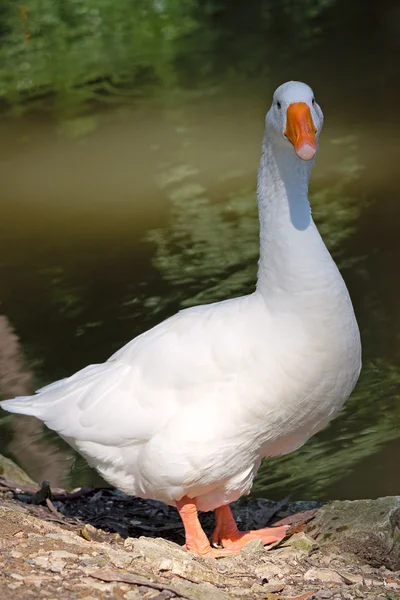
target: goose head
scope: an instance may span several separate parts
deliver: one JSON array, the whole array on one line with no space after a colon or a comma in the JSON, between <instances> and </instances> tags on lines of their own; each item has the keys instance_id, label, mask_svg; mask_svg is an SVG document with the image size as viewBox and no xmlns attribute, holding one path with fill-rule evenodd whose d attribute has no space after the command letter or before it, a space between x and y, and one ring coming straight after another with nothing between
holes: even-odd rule
<instances>
[{"instance_id":1,"label":"goose head","mask_svg":"<svg viewBox=\"0 0 400 600\"><path fill-rule=\"evenodd\" d=\"M323 113L316 101L313 91L309 86L301 82L290 81L281 85L274 93L271 107L266 116L266 126L268 135L279 145L295 153L300 160L310 161L316 155L318 139L323 125Z\"/></svg>"}]
</instances>

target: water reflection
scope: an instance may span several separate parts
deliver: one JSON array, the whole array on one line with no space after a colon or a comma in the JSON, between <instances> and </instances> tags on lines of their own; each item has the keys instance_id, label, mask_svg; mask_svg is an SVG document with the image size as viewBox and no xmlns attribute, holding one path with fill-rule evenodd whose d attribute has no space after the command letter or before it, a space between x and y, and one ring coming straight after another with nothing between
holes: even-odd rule
<instances>
[{"instance_id":1,"label":"water reflection","mask_svg":"<svg viewBox=\"0 0 400 600\"><path fill-rule=\"evenodd\" d=\"M17 417L9 415L0 420L0 430L8 430L9 441L8 449L21 467L36 481L40 481L46 478L52 481L55 487L68 483L72 456L72 452L67 449L61 450L55 442L44 437L42 423L35 418L24 416ZM34 390L34 377L32 371L25 365L19 340L13 329L5 316L0 315L0 395L5 398L31 394Z\"/></svg>"},{"instance_id":2,"label":"water reflection","mask_svg":"<svg viewBox=\"0 0 400 600\"><path fill-rule=\"evenodd\" d=\"M249 292L254 286L256 275L259 249L258 238L258 216L254 199L255 195L254 180L250 185L242 170L221 174L211 189L202 185L202 174L192 165L184 163L171 165L163 171L159 178L171 205L168 227L149 232L148 238L156 244L156 252L153 262L172 290L176 289L178 297L182 288L187 297L179 302L181 306L205 303ZM348 192L350 185L359 179L363 167L359 164L357 142L352 138L332 139L333 144L340 145L342 158L330 167L319 171L319 178L324 185L310 195L314 216L328 246L340 262L340 247L352 233L363 208L363 203L358 196ZM171 293L169 298L153 297L148 298L148 305L162 307L163 302L171 300ZM358 257L352 256L351 261L355 261Z\"/></svg>"}]
</instances>

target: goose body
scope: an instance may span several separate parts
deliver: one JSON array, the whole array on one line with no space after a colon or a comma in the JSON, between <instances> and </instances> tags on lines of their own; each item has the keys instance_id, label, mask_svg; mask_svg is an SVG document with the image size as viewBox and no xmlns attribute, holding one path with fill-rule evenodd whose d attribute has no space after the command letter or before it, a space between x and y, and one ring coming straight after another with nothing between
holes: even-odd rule
<instances>
[{"instance_id":1,"label":"goose body","mask_svg":"<svg viewBox=\"0 0 400 600\"><path fill-rule=\"evenodd\" d=\"M39 390L35 396L4 401L0 405L8 411L36 416L57 432L112 484L130 494L178 505L186 527L184 512L192 502L198 510L218 509L249 492L262 459L292 452L330 421L349 396L358 378L361 365L361 350L359 332L347 288L313 221L307 196L308 184L323 116L310 88L301 82L288 82L275 91L272 107L267 114L257 192L260 222L260 257L257 287L254 293L243 297L184 310L131 341L103 364L92 365L65 379Z\"/></svg>"}]
</instances>

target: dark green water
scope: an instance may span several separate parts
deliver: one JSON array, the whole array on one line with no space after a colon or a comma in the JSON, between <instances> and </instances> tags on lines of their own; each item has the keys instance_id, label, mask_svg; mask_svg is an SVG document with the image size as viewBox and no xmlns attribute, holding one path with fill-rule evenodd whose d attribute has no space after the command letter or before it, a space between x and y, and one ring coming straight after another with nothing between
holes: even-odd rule
<instances>
[{"instance_id":1,"label":"dark green water","mask_svg":"<svg viewBox=\"0 0 400 600\"><path fill-rule=\"evenodd\" d=\"M244 10L241 2L160 2L153 13L142 16L125 10L126 1L78 2L87 11L79 16L54 10L58 3L43 3L57 24L46 30L44 15L32 11L20 26L32 28L7 39L8 48L17 48L13 61L0 67L0 91L6 100L0 122L0 284L0 393L5 397L27 393L40 385L68 375L90 363L102 361L123 344L182 307L248 293L254 289L258 247L255 189L264 117L274 88L285 79L301 79L312 85L326 119L311 190L312 212L349 288L363 335L364 370L357 388L336 421L292 455L262 464L254 492L274 498L291 493L300 498L357 498L399 493L400 487L400 312L398 308L400 249L398 94L399 9L389 0L367 9L361 1L249 2ZM0 413L0 451L14 458L35 478L70 487L99 480L64 443L34 420ZM54 44L51 56L43 51L40 41Z\"/></svg>"}]
</instances>

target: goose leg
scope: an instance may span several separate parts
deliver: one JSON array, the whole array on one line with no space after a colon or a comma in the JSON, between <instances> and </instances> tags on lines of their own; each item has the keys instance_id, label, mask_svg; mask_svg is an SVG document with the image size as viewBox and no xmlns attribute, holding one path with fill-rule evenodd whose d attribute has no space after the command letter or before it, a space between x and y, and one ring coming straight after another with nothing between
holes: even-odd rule
<instances>
[{"instance_id":1,"label":"goose leg","mask_svg":"<svg viewBox=\"0 0 400 600\"><path fill-rule=\"evenodd\" d=\"M185 529L186 541L185 547L190 551L200 556L215 558L229 555L238 552L230 549L224 550L212 548L206 535L199 522L195 499L191 499L187 497L183 497L182 499L176 502L176 505Z\"/></svg>"},{"instance_id":2,"label":"goose leg","mask_svg":"<svg viewBox=\"0 0 400 600\"><path fill-rule=\"evenodd\" d=\"M287 526L264 528L259 530L255 530L240 532L235 521L229 505L219 507L215 511L215 515L216 525L212 537L212 543L222 545L224 549L227 549L239 551L246 543L253 539L260 539L266 545L281 540L286 534L289 527Z\"/></svg>"}]
</instances>

